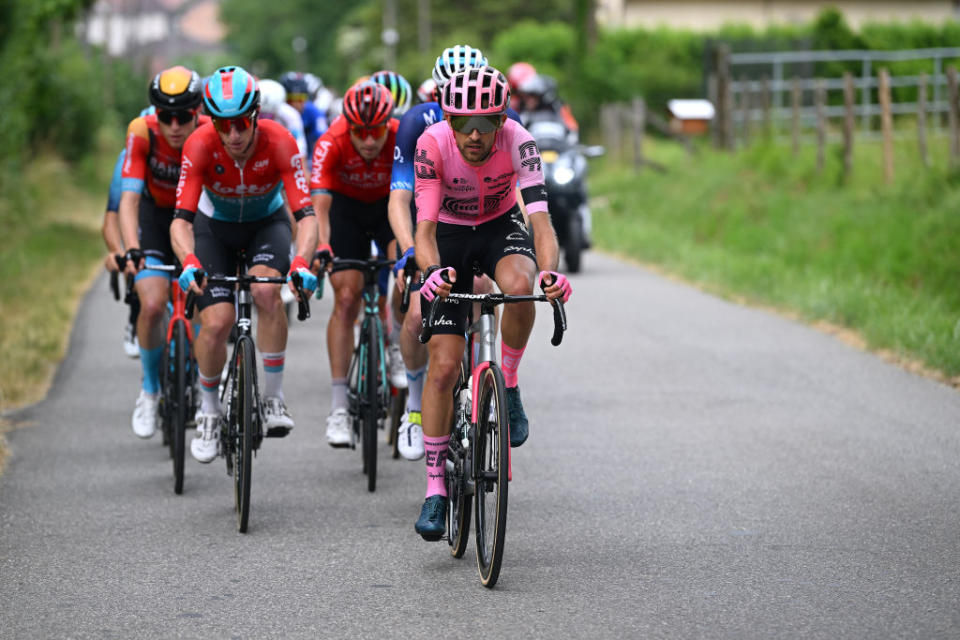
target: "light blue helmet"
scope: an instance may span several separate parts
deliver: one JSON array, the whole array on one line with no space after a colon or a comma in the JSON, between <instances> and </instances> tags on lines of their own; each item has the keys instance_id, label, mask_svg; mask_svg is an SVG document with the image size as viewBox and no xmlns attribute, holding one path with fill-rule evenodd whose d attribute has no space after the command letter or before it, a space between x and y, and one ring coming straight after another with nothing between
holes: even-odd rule
<instances>
[{"instance_id":1,"label":"light blue helmet","mask_svg":"<svg viewBox=\"0 0 960 640\"><path fill-rule=\"evenodd\" d=\"M454 74L467 68L487 65L487 60L480 50L467 45L457 45L445 49L437 59L431 75L436 83L438 93Z\"/></svg>"},{"instance_id":2,"label":"light blue helmet","mask_svg":"<svg viewBox=\"0 0 960 640\"><path fill-rule=\"evenodd\" d=\"M241 116L258 107L260 102L260 94L257 79L238 65L218 68L206 81L203 94L203 102L207 111L211 116L219 118L233 118Z\"/></svg>"}]
</instances>

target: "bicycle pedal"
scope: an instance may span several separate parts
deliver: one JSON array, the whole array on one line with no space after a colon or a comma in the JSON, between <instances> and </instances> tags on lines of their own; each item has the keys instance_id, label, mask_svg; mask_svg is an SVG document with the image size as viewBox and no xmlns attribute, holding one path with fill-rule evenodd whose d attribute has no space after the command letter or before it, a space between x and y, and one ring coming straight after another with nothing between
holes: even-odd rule
<instances>
[{"instance_id":1,"label":"bicycle pedal","mask_svg":"<svg viewBox=\"0 0 960 640\"><path fill-rule=\"evenodd\" d=\"M291 432L292 428L285 426L276 426L268 428L265 437L270 438L282 438L287 436Z\"/></svg>"}]
</instances>

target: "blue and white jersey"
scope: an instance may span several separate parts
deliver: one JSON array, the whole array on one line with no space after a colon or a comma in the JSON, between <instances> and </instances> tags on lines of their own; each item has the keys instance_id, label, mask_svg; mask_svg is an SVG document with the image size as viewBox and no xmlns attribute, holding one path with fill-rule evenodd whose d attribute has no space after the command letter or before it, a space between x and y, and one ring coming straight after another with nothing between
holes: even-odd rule
<instances>
[{"instance_id":1,"label":"blue and white jersey","mask_svg":"<svg viewBox=\"0 0 960 640\"><path fill-rule=\"evenodd\" d=\"M390 190L400 189L410 191L414 191L414 157L417 140L426 128L442 120L444 115L438 102L428 102L414 106L401 117L397 133L394 151L394 158L392 168ZM507 114L510 119L520 123L519 115L513 109L508 109Z\"/></svg>"}]
</instances>

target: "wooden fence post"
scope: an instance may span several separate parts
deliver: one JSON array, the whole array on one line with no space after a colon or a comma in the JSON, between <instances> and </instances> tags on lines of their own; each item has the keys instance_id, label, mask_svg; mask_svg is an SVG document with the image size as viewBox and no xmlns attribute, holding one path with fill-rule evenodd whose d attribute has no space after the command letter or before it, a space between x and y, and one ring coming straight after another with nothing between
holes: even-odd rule
<instances>
[{"instance_id":1,"label":"wooden fence post","mask_svg":"<svg viewBox=\"0 0 960 640\"><path fill-rule=\"evenodd\" d=\"M733 143L732 118L732 107L731 82L729 60L730 50L728 45L722 43L717 50L717 92L718 98L716 106L716 112L718 131L718 147L726 149L732 149Z\"/></svg>"},{"instance_id":2,"label":"wooden fence post","mask_svg":"<svg viewBox=\"0 0 960 640\"><path fill-rule=\"evenodd\" d=\"M717 74L714 72L709 74L707 83L708 93L708 100L714 107L714 118L711 124L714 147L721 148L721 131L718 125L720 110L719 103L718 80Z\"/></svg>"},{"instance_id":3,"label":"wooden fence post","mask_svg":"<svg viewBox=\"0 0 960 640\"><path fill-rule=\"evenodd\" d=\"M800 109L801 95L800 78L794 75L792 85L792 138L793 152L795 155L799 153L800 143Z\"/></svg>"},{"instance_id":4,"label":"wooden fence post","mask_svg":"<svg viewBox=\"0 0 960 640\"><path fill-rule=\"evenodd\" d=\"M752 104L752 92L748 81L745 75L741 75L739 82L740 89L739 94L739 108L741 123L741 133L743 141L742 143L744 147L749 146L750 142L750 112Z\"/></svg>"},{"instance_id":5,"label":"wooden fence post","mask_svg":"<svg viewBox=\"0 0 960 640\"><path fill-rule=\"evenodd\" d=\"M893 152L893 127L891 106L890 83L889 72L885 68L880 70L879 75L879 96L882 112L882 117L881 117L883 136L884 178L887 183L892 182L894 175Z\"/></svg>"},{"instance_id":6,"label":"wooden fence post","mask_svg":"<svg viewBox=\"0 0 960 640\"><path fill-rule=\"evenodd\" d=\"M635 97L633 101L632 115L633 135L634 165L637 170L644 164L644 160L642 146L646 123L646 108L644 100L639 97Z\"/></svg>"},{"instance_id":7,"label":"wooden fence post","mask_svg":"<svg viewBox=\"0 0 960 640\"><path fill-rule=\"evenodd\" d=\"M948 98L948 102L949 112L948 112L950 148L950 163L952 167L957 167L958 156L960 156L960 140L958 140L958 126L960 126L960 113L958 113L958 84L957 69L951 65L947 70Z\"/></svg>"},{"instance_id":8,"label":"wooden fence post","mask_svg":"<svg viewBox=\"0 0 960 640\"><path fill-rule=\"evenodd\" d=\"M844 148L844 176L847 177L851 176L853 165L853 151L855 119L854 112L855 90L854 82L852 73L848 71L844 73L844 126L843 130Z\"/></svg>"},{"instance_id":9,"label":"wooden fence post","mask_svg":"<svg viewBox=\"0 0 960 640\"><path fill-rule=\"evenodd\" d=\"M918 132L918 147L922 163L926 167L930 167L927 149L926 131L927 89L927 83L928 79L927 74L922 72L919 77L917 122Z\"/></svg>"},{"instance_id":10,"label":"wooden fence post","mask_svg":"<svg viewBox=\"0 0 960 640\"><path fill-rule=\"evenodd\" d=\"M826 93L825 82L822 78L817 80L815 93L815 97L817 121L817 168L818 172L823 170L825 162L826 129L827 127L825 111Z\"/></svg>"},{"instance_id":11,"label":"wooden fence post","mask_svg":"<svg viewBox=\"0 0 960 640\"><path fill-rule=\"evenodd\" d=\"M761 100L763 131L763 136L768 137L772 134L771 125L771 110L772 102L769 78L765 74L761 80Z\"/></svg>"},{"instance_id":12,"label":"wooden fence post","mask_svg":"<svg viewBox=\"0 0 960 640\"><path fill-rule=\"evenodd\" d=\"M602 107L601 116L607 147L612 158L614 158L618 161L622 159L621 150L621 140L622 142L620 115L620 105L616 104L607 104Z\"/></svg>"}]
</instances>

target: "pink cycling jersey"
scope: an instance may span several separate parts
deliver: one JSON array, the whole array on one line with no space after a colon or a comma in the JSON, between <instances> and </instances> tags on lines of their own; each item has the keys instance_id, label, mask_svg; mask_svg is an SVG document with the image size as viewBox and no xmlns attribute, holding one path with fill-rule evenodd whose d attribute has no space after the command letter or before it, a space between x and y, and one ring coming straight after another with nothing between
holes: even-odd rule
<instances>
[{"instance_id":1,"label":"pink cycling jersey","mask_svg":"<svg viewBox=\"0 0 960 640\"><path fill-rule=\"evenodd\" d=\"M529 132L513 120L508 119L497 133L489 155L481 166L472 166L464 160L456 144L453 131L445 120L427 128L418 140L414 161L415 173L415 197L418 221L426 220L459 225L480 225L511 211L516 204L515 185L519 187L528 213L547 212L547 194L542 173L539 149Z\"/></svg>"}]
</instances>

